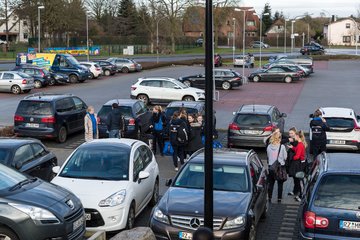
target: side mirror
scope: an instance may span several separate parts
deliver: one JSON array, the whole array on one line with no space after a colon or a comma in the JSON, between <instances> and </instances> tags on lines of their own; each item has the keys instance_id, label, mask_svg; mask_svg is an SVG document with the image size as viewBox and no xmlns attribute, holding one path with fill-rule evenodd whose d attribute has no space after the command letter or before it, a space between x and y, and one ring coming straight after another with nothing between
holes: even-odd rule
<instances>
[{"instance_id":1,"label":"side mirror","mask_svg":"<svg viewBox=\"0 0 360 240\"><path fill-rule=\"evenodd\" d=\"M23 165L22 162L18 161L17 163L16 161L15 167L17 170L21 169Z\"/></svg>"},{"instance_id":2,"label":"side mirror","mask_svg":"<svg viewBox=\"0 0 360 240\"><path fill-rule=\"evenodd\" d=\"M313 114L309 114L309 118L313 118L315 116Z\"/></svg>"},{"instance_id":3,"label":"side mirror","mask_svg":"<svg viewBox=\"0 0 360 240\"><path fill-rule=\"evenodd\" d=\"M140 171L139 176L139 180L141 180L149 178L150 174L149 172L144 171Z\"/></svg>"},{"instance_id":4,"label":"side mirror","mask_svg":"<svg viewBox=\"0 0 360 240\"><path fill-rule=\"evenodd\" d=\"M358 114L356 117L357 121L360 121L360 116Z\"/></svg>"},{"instance_id":5,"label":"side mirror","mask_svg":"<svg viewBox=\"0 0 360 240\"><path fill-rule=\"evenodd\" d=\"M52 172L56 174L58 174L60 170L60 166L55 166L52 168Z\"/></svg>"},{"instance_id":6,"label":"side mirror","mask_svg":"<svg viewBox=\"0 0 360 240\"><path fill-rule=\"evenodd\" d=\"M174 89L180 89L182 88L178 86L174 86Z\"/></svg>"},{"instance_id":7,"label":"side mirror","mask_svg":"<svg viewBox=\"0 0 360 240\"><path fill-rule=\"evenodd\" d=\"M233 113L231 114L235 116L236 114L236 112L231 112Z\"/></svg>"},{"instance_id":8,"label":"side mirror","mask_svg":"<svg viewBox=\"0 0 360 240\"><path fill-rule=\"evenodd\" d=\"M281 116L281 117L286 118L287 116L287 114L286 113L282 113Z\"/></svg>"},{"instance_id":9,"label":"side mirror","mask_svg":"<svg viewBox=\"0 0 360 240\"><path fill-rule=\"evenodd\" d=\"M165 185L169 187L170 185L171 187L172 181L171 177L170 179L167 179L165 183Z\"/></svg>"}]
</instances>

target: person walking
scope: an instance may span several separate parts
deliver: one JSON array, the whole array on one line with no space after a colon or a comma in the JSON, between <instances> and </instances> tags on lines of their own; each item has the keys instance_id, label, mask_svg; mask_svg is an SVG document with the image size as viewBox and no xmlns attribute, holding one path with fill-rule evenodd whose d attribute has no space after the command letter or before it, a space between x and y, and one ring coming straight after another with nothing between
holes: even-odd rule
<instances>
[{"instance_id":1,"label":"person walking","mask_svg":"<svg viewBox=\"0 0 360 240\"><path fill-rule=\"evenodd\" d=\"M122 135L125 128L125 120L119 108L119 107L118 103L113 103L112 106L112 110L109 114L107 118L106 125L107 123L107 128L109 132L109 138L121 138Z\"/></svg>"},{"instance_id":2,"label":"person walking","mask_svg":"<svg viewBox=\"0 0 360 240\"><path fill-rule=\"evenodd\" d=\"M289 177L295 178L295 173L291 172L292 166L293 158L295 154L294 149L291 147L296 147L298 143L296 140L296 136L297 130L295 127L293 127L289 129L288 134L288 138L286 143L287 149L287 154L288 154L286 162L286 169L288 173ZM294 196L294 188L292 191L287 194L290 196Z\"/></svg>"},{"instance_id":3,"label":"person walking","mask_svg":"<svg viewBox=\"0 0 360 240\"><path fill-rule=\"evenodd\" d=\"M166 118L162 111L162 107L158 105L156 105L153 109L153 113L151 119L152 124L150 127L152 128L153 142L153 151L154 155L156 154L158 145L159 149L161 156L163 156L164 141L163 136L164 129L166 125Z\"/></svg>"},{"instance_id":4,"label":"person walking","mask_svg":"<svg viewBox=\"0 0 360 240\"><path fill-rule=\"evenodd\" d=\"M313 119L310 122L310 126L312 134L311 140L310 142L310 146L312 150L312 154L314 158L315 159L321 152L326 151L327 138L326 133L329 129L325 119L322 117L322 113L320 109L317 109L313 115Z\"/></svg>"},{"instance_id":5,"label":"person walking","mask_svg":"<svg viewBox=\"0 0 360 240\"><path fill-rule=\"evenodd\" d=\"M189 132L189 140L187 146L185 147L186 153L187 154L190 156L195 152L201 148L203 147L202 140L202 134L201 136L202 129L202 125L196 121L196 116L191 114L189 116L188 114Z\"/></svg>"},{"instance_id":6,"label":"person walking","mask_svg":"<svg viewBox=\"0 0 360 240\"><path fill-rule=\"evenodd\" d=\"M269 183L268 194L268 199L270 203L271 201L275 182L277 182L278 190L278 200L279 204L282 200L283 189L283 185L284 181L280 180L277 179L276 172L276 167L279 163L281 167L285 168L285 161L287 157L287 152L285 146L281 144L281 138L282 140L281 133L279 132L274 132L271 137L269 141L270 144L269 144L267 148L267 152L269 171L268 179Z\"/></svg>"},{"instance_id":7,"label":"person walking","mask_svg":"<svg viewBox=\"0 0 360 240\"><path fill-rule=\"evenodd\" d=\"M99 134L98 129L97 116L96 114L93 106L88 106L86 114L84 118L85 137L85 141L88 142L94 139L98 139Z\"/></svg>"},{"instance_id":8,"label":"person walking","mask_svg":"<svg viewBox=\"0 0 360 240\"><path fill-rule=\"evenodd\" d=\"M173 148L173 155L172 155L174 167L175 167L175 171L178 171L178 157L179 157L181 165L183 165L185 156L184 147L187 143L188 139L187 127L185 122L181 119L180 118L180 114L176 111L173 115L171 121L170 119L169 128L169 134L170 142Z\"/></svg>"}]
</instances>

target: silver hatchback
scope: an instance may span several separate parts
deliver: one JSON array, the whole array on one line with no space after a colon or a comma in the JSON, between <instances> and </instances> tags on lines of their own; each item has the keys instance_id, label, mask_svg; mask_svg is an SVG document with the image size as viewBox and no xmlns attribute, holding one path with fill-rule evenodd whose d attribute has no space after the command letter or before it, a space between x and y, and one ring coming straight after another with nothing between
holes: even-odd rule
<instances>
[{"instance_id":1,"label":"silver hatchback","mask_svg":"<svg viewBox=\"0 0 360 240\"><path fill-rule=\"evenodd\" d=\"M130 72L138 72L142 70L142 68L141 64L140 64L135 61L131 59L123 58L110 58L106 60L116 65L118 69L119 72L127 73Z\"/></svg>"},{"instance_id":2,"label":"silver hatchback","mask_svg":"<svg viewBox=\"0 0 360 240\"><path fill-rule=\"evenodd\" d=\"M13 71L2 71L4 72L0 72L0 92L11 92L15 94L25 93L29 93L34 87L34 79L30 76L24 73Z\"/></svg>"}]
</instances>

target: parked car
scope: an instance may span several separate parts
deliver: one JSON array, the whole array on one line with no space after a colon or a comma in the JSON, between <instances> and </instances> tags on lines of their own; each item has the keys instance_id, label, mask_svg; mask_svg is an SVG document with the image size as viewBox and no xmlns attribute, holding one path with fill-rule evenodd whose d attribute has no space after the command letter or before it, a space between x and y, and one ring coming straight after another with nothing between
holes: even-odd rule
<instances>
[{"instance_id":1,"label":"parked car","mask_svg":"<svg viewBox=\"0 0 360 240\"><path fill-rule=\"evenodd\" d=\"M242 85L243 85L243 79L241 75L235 71L227 69L214 69L213 75L215 80L215 85L217 88L221 88L224 90L229 90L233 88L234 87L238 87ZM188 86L191 87L205 88L205 74L196 74L198 75L193 75L182 77L181 76L178 80Z\"/></svg>"},{"instance_id":2,"label":"parked car","mask_svg":"<svg viewBox=\"0 0 360 240\"><path fill-rule=\"evenodd\" d=\"M60 73L52 72L54 71L49 71L51 76L51 78L49 84L49 85L62 84L70 83L70 80L68 75Z\"/></svg>"},{"instance_id":3,"label":"parked car","mask_svg":"<svg viewBox=\"0 0 360 240\"><path fill-rule=\"evenodd\" d=\"M282 114L276 106L264 105L242 105L238 111L233 113L234 117L229 125L228 130L228 147L237 147L241 146L250 147L265 147L264 139L269 136L270 136L274 127L279 127L281 132L284 132L285 120L287 116L284 112Z\"/></svg>"},{"instance_id":4,"label":"parked car","mask_svg":"<svg viewBox=\"0 0 360 240\"><path fill-rule=\"evenodd\" d=\"M65 189L43 181L37 178L30 178L0 163L0 180L1 184L0 189L1 208L0 215L0 235L1 239L21 240L60 239L66 239L79 240L83 239L85 232L85 225L84 210L80 201L75 195Z\"/></svg>"},{"instance_id":5,"label":"parked car","mask_svg":"<svg viewBox=\"0 0 360 240\"><path fill-rule=\"evenodd\" d=\"M89 69L91 74L91 78L93 79L97 78L103 74L102 68L101 68L99 64L92 62L80 62L80 65L87 67Z\"/></svg>"},{"instance_id":6,"label":"parked car","mask_svg":"<svg viewBox=\"0 0 360 240\"><path fill-rule=\"evenodd\" d=\"M325 50L321 47L316 45L305 45L300 49L300 53L303 55L321 55L325 54Z\"/></svg>"},{"instance_id":7,"label":"parked car","mask_svg":"<svg viewBox=\"0 0 360 240\"><path fill-rule=\"evenodd\" d=\"M204 43L203 38L199 38L195 41L195 45L199 47L202 47L203 45L203 41Z\"/></svg>"},{"instance_id":8,"label":"parked car","mask_svg":"<svg viewBox=\"0 0 360 240\"><path fill-rule=\"evenodd\" d=\"M45 69L31 65L21 65L16 67L11 71L16 71L24 73L34 78L34 87L36 88L40 88L45 87L50 84L51 76L50 72Z\"/></svg>"},{"instance_id":9,"label":"parked car","mask_svg":"<svg viewBox=\"0 0 360 240\"><path fill-rule=\"evenodd\" d=\"M168 102L176 100L191 101L196 101L205 100L205 94L204 90L199 89L188 86L177 80L172 78L160 77L151 77L147 78L139 78L135 84L131 86L131 98L140 100L147 104L154 102Z\"/></svg>"},{"instance_id":10,"label":"parked car","mask_svg":"<svg viewBox=\"0 0 360 240\"><path fill-rule=\"evenodd\" d=\"M276 62L280 63L291 62L295 64L297 64L306 68L310 70L310 73L313 73L313 60L311 57L300 55L285 55L281 54L283 55L279 55L274 59L273 59L268 62Z\"/></svg>"},{"instance_id":11,"label":"parked car","mask_svg":"<svg viewBox=\"0 0 360 240\"><path fill-rule=\"evenodd\" d=\"M300 205L299 215L299 225L300 239L306 240L309 239L345 239L360 239L360 223L359 203L360 193L359 189L360 183L360 167L358 154L343 153L321 153L313 164L313 168L307 180L304 196Z\"/></svg>"},{"instance_id":12,"label":"parked car","mask_svg":"<svg viewBox=\"0 0 360 240\"><path fill-rule=\"evenodd\" d=\"M149 111L143 102L139 100L123 99L114 99L110 100L103 105L98 113L98 119L99 135L101 138L108 137L107 127L106 123L108 116L111 112L113 103L118 103L119 108L125 119L125 128L124 137L136 139L140 139L141 135L149 131L151 123L152 112Z\"/></svg>"},{"instance_id":13,"label":"parked car","mask_svg":"<svg viewBox=\"0 0 360 240\"><path fill-rule=\"evenodd\" d=\"M244 66L245 67L250 68L254 68L255 60L254 56L251 54L252 55L247 54L249 55L240 55L235 57L234 62L234 67Z\"/></svg>"},{"instance_id":14,"label":"parked car","mask_svg":"<svg viewBox=\"0 0 360 240\"><path fill-rule=\"evenodd\" d=\"M110 58L106 60L116 65L119 72L125 73L132 72L138 72L142 70L142 66L134 60L133 59L121 58Z\"/></svg>"},{"instance_id":15,"label":"parked car","mask_svg":"<svg viewBox=\"0 0 360 240\"><path fill-rule=\"evenodd\" d=\"M251 43L250 46L252 48L269 48L270 46L270 45L260 41L255 41Z\"/></svg>"},{"instance_id":16,"label":"parked car","mask_svg":"<svg viewBox=\"0 0 360 240\"><path fill-rule=\"evenodd\" d=\"M158 202L159 196L159 169L155 158L150 148L144 143L137 140L123 138L121 139L105 139L95 140L83 144L74 151L65 162L62 167L55 167L54 170L58 174L51 182L68 189L80 198L85 208L86 226L89 231L98 231L100 230L108 232L134 228L135 219L149 204L153 206Z\"/></svg>"},{"instance_id":17,"label":"parked car","mask_svg":"<svg viewBox=\"0 0 360 240\"><path fill-rule=\"evenodd\" d=\"M319 108L323 115L322 115L326 120L329 129L326 133L327 137L327 148L335 150L343 150L360 151L360 116L356 114L354 110L347 108L329 107ZM312 137L312 133L310 128L310 141ZM310 114L310 118L312 118L312 114Z\"/></svg>"},{"instance_id":18,"label":"parked car","mask_svg":"<svg viewBox=\"0 0 360 240\"><path fill-rule=\"evenodd\" d=\"M68 134L84 130L84 118L86 113L87 105L79 98L73 95L63 94L48 94L40 93L28 96L21 100L15 113L14 120L14 131L16 135L21 136L40 138L54 138L61 143L66 142Z\"/></svg>"},{"instance_id":19,"label":"parked car","mask_svg":"<svg viewBox=\"0 0 360 240\"><path fill-rule=\"evenodd\" d=\"M268 206L267 195L267 191L268 187L266 179L266 171L257 154L253 151L237 151L226 149L216 149L214 152L213 162L214 200L214 231L215 239L229 240L232 239L256 239L257 225L260 219L266 216ZM204 225L204 152L201 150L192 155L189 160L182 168L177 175L174 180L169 179L166 183L170 187L153 210L151 215L150 226L158 239L192 239L193 232Z\"/></svg>"},{"instance_id":20,"label":"parked car","mask_svg":"<svg viewBox=\"0 0 360 240\"><path fill-rule=\"evenodd\" d=\"M198 102L180 101L173 101L168 104L164 111L165 115L168 120L170 120L174 112L179 111L183 109L185 109L188 114L193 114L205 116L205 103L203 102Z\"/></svg>"},{"instance_id":21,"label":"parked car","mask_svg":"<svg viewBox=\"0 0 360 240\"><path fill-rule=\"evenodd\" d=\"M221 58L220 54L215 54L214 57L214 61L213 59L214 63L214 66L217 67L221 67L222 65L222 56Z\"/></svg>"},{"instance_id":22,"label":"parked car","mask_svg":"<svg viewBox=\"0 0 360 240\"><path fill-rule=\"evenodd\" d=\"M11 92L14 94L29 93L34 87L34 79L30 76L24 73L13 71L4 71L0 72L0 91L3 92Z\"/></svg>"},{"instance_id":23,"label":"parked car","mask_svg":"<svg viewBox=\"0 0 360 240\"><path fill-rule=\"evenodd\" d=\"M296 71L300 73L301 77L306 77L310 75L311 73L311 71L309 69L302 66L294 63L295 62L289 61L280 61L282 62L277 62L269 63L264 65L263 68L265 68L265 69L277 66L284 66L289 68L294 71Z\"/></svg>"},{"instance_id":24,"label":"parked car","mask_svg":"<svg viewBox=\"0 0 360 240\"><path fill-rule=\"evenodd\" d=\"M293 70L288 67L284 66L276 66L266 69L260 69L255 71L250 74L248 78L254 82L267 81L279 81L287 83L291 83L291 82L300 80L301 75L300 73Z\"/></svg>"},{"instance_id":25,"label":"parked car","mask_svg":"<svg viewBox=\"0 0 360 240\"><path fill-rule=\"evenodd\" d=\"M108 61L100 60L95 61L93 62L97 64L102 68L102 70L105 76L115 75L118 70L117 66L114 64Z\"/></svg>"},{"instance_id":26,"label":"parked car","mask_svg":"<svg viewBox=\"0 0 360 240\"><path fill-rule=\"evenodd\" d=\"M52 167L57 165L57 160L56 156L43 145L40 141L33 139L22 139L0 138L0 163L11 167L29 175L34 177L38 177L49 182L52 178Z\"/></svg>"}]
</instances>

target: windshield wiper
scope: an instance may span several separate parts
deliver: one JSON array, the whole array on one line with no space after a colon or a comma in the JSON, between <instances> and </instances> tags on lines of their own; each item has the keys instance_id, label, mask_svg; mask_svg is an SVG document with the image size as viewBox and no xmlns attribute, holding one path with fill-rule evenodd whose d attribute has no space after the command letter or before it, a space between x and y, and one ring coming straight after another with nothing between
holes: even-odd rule
<instances>
[{"instance_id":1,"label":"windshield wiper","mask_svg":"<svg viewBox=\"0 0 360 240\"><path fill-rule=\"evenodd\" d=\"M30 179L26 179L22 181L21 181L10 188L9 191L13 191L18 189L28 184L35 182L38 179L36 178L32 178Z\"/></svg>"}]
</instances>

